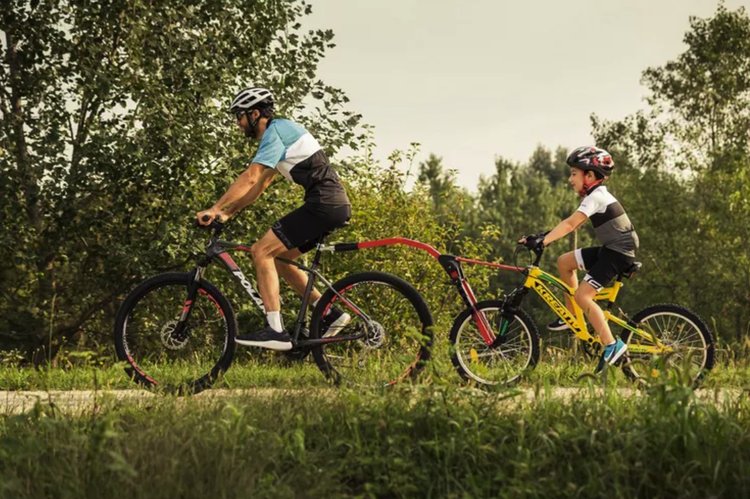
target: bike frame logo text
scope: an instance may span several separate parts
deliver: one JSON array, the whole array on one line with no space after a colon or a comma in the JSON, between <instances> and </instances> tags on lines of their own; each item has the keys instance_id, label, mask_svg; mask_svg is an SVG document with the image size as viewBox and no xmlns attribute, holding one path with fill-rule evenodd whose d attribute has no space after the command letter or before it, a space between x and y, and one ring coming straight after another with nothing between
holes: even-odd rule
<instances>
[{"instance_id":1,"label":"bike frame logo text","mask_svg":"<svg viewBox=\"0 0 750 499\"><path fill-rule=\"evenodd\" d=\"M238 279L240 283L257 305L263 308L263 304L262 299L251 283L240 270L232 271L233 275Z\"/></svg>"},{"instance_id":2,"label":"bike frame logo text","mask_svg":"<svg viewBox=\"0 0 750 499\"><path fill-rule=\"evenodd\" d=\"M574 331L579 332L580 328L576 326L577 321L572 316L566 307L561 303L557 297L553 295L541 281L535 279L534 284L534 289L540 296L558 315L562 317L567 324L572 327Z\"/></svg>"}]
</instances>

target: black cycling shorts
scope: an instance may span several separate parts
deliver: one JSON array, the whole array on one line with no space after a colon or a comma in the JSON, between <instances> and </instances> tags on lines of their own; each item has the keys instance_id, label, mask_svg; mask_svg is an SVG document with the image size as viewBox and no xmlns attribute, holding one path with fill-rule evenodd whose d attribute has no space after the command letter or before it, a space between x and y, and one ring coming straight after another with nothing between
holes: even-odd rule
<instances>
[{"instance_id":1,"label":"black cycling shorts","mask_svg":"<svg viewBox=\"0 0 750 499\"><path fill-rule=\"evenodd\" d=\"M306 203L284 216L272 225L272 231L288 249L296 248L305 253L313 249L321 238L329 235L332 231L345 225L351 216L351 205L328 205L313 203Z\"/></svg>"},{"instance_id":2,"label":"black cycling shorts","mask_svg":"<svg viewBox=\"0 0 750 499\"><path fill-rule=\"evenodd\" d=\"M584 281L589 283L597 291L604 287L617 275L627 270L633 263L636 259L613 250L606 247L589 247L575 250L575 256L579 269L587 271Z\"/></svg>"}]
</instances>

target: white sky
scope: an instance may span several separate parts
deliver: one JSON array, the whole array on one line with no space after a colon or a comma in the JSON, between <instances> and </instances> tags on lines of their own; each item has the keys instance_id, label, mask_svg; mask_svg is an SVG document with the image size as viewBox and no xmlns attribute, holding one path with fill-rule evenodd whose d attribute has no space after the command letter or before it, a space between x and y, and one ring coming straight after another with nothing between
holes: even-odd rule
<instances>
[{"instance_id":1,"label":"white sky","mask_svg":"<svg viewBox=\"0 0 750 499\"><path fill-rule=\"evenodd\" d=\"M685 48L682 40L689 27L689 16L712 17L718 3L712 0L311 0L314 13L304 21L305 27L333 29L337 46L326 53L317 75L327 83L343 89L350 98L349 109L361 113L365 122L375 126L376 156L383 161L393 149L407 149L409 142L421 142L420 162L431 152L443 157L445 165L458 171L459 184L474 189L481 174L492 175L496 155L524 162L539 143L551 149L559 145L570 148L592 142L589 117L593 112L604 119L620 119L646 106L640 79L642 71L676 58ZM726 8L750 7L750 0L725 0Z\"/></svg>"}]
</instances>

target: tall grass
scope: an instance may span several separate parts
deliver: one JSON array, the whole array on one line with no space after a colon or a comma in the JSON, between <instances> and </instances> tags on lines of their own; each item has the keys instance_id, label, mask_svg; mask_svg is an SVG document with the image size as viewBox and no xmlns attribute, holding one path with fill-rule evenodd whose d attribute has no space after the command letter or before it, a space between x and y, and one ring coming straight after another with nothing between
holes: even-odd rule
<instances>
[{"instance_id":1,"label":"tall grass","mask_svg":"<svg viewBox=\"0 0 750 499\"><path fill-rule=\"evenodd\" d=\"M124 373L124 363L117 363L110 358L93 362L59 363L57 367L23 368L11 363L0 362L0 390L81 390L104 389L132 389L138 387ZM228 371L214 386L218 388L295 388L318 387L327 386L327 382L310 357L302 362L289 361L282 355L272 352L262 352L241 350ZM597 364L597 360L580 352L576 353L567 345L563 348L547 345L543 350L540 362L534 370L527 373L520 383L520 387L532 387L538 384L548 384L565 387L583 386ZM747 360L721 357L702 383L702 388L741 388L750 387L750 364ZM450 352L446 341L434 346L432 359L420 379L423 384L462 384L450 361ZM610 371L612 377L623 380L623 386L627 386L624 376L617 368ZM180 366L174 366L175 371L179 372Z\"/></svg>"},{"instance_id":2,"label":"tall grass","mask_svg":"<svg viewBox=\"0 0 750 499\"><path fill-rule=\"evenodd\" d=\"M661 383L646 396L620 398L617 393L585 388L569 399L547 396L542 388L533 401L514 391L487 392L450 386L405 386L383 392L342 390L274 392L269 396L217 398L151 398L133 405L108 400L78 416L64 415L48 405L39 405L30 414L0 417L0 497L126 497L130 498L171 497L514 497L705 497L750 496L750 400L744 395L719 401L700 402L689 389Z\"/></svg>"}]
</instances>

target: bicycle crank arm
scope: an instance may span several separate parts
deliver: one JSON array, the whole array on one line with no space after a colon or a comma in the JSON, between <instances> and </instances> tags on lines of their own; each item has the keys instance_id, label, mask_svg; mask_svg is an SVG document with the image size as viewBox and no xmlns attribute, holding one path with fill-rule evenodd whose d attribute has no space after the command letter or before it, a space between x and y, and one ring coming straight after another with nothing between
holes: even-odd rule
<instances>
[{"instance_id":1,"label":"bicycle crank arm","mask_svg":"<svg viewBox=\"0 0 750 499\"><path fill-rule=\"evenodd\" d=\"M299 340L296 344L296 348L312 347L334 343L344 342L351 341L355 341L361 339L365 337L364 333L353 335L346 335L334 336L326 338L313 339Z\"/></svg>"},{"instance_id":2,"label":"bicycle crank arm","mask_svg":"<svg viewBox=\"0 0 750 499\"><path fill-rule=\"evenodd\" d=\"M661 355L672 352L673 348L666 346L634 345L632 344L628 346L628 353L637 353L646 354Z\"/></svg>"}]
</instances>

